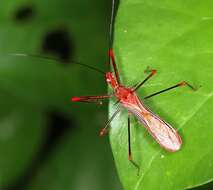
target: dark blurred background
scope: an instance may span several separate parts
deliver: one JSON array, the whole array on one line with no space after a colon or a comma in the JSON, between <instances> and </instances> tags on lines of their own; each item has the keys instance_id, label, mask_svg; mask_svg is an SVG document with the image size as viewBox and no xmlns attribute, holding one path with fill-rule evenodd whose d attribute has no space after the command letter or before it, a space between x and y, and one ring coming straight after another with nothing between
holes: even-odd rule
<instances>
[{"instance_id":1,"label":"dark blurred background","mask_svg":"<svg viewBox=\"0 0 213 190\"><path fill-rule=\"evenodd\" d=\"M98 134L101 128L105 125L107 118L107 101L103 106L70 102L70 97L84 95L102 95L107 93L107 89L104 76L96 72L72 63L73 60L96 67L102 70L106 70L110 14L111 14L111 0L86 0L82 1L74 0L53 0L49 1L39 0L15 0L11 1L1 0L0 13L0 139L0 188L6 190L40 190L44 189L59 190L97 190L117 190L121 189L114 165L108 137L100 138ZM54 57L62 61L57 61L31 56L19 56L9 55L12 53L23 54L31 54Z\"/></svg>"}]
</instances>

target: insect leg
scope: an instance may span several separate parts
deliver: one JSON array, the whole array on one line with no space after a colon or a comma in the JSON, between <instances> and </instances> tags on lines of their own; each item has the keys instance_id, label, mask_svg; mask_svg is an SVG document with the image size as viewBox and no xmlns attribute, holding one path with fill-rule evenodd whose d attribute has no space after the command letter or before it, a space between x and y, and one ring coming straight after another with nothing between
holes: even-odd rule
<instances>
[{"instance_id":1,"label":"insect leg","mask_svg":"<svg viewBox=\"0 0 213 190\"><path fill-rule=\"evenodd\" d=\"M196 91L197 89L185 81L183 81L175 85L160 91L152 94L145 97L143 98L146 99L150 98L154 96L162 93L170 90L178 87L187 86L193 90Z\"/></svg>"},{"instance_id":2,"label":"insect leg","mask_svg":"<svg viewBox=\"0 0 213 190\"><path fill-rule=\"evenodd\" d=\"M88 96L72 97L71 100L73 102L80 102L89 103L93 103L102 104L102 101L99 101L105 99L110 98L113 96L111 95L103 95L101 96Z\"/></svg>"},{"instance_id":3,"label":"insect leg","mask_svg":"<svg viewBox=\"0 0 213 190\"><path fill-rule=\"evenodd\" d=\"M158 70L151 69L153 70L149 70L149 72L151 72L144 80L137 85L136 86L135 88L134 86L133 92L137 90L147 81L149 80L147 79L149 79L158 72L156 71ZM146 72L147 72L147 71L146 70Z\"/></svg>"},{"instance_id":4,"label":"insect leg","mask_svg":"<svg viewBox=\"0 0 213 190\"><path fill-rule=\"evenodd\" d=\"M104 128L102 129L101 130L99 134L101 136L105 135L107 131L110 126L111 121L114 119L116 115L120 112L120 108L118 108L107 122Z\"/></svg>"},{"instance_id":5,"label":"insect leg","mask_svg":"<svg viewBox=\"0 0 213 190\"><path fill-rule=\"evenodd\" d=\"M128 113L128 159L137 169L137 175L139 175L140 168L138 164L133 161L131 149L131 136L130 121L130 116Z\"/></svg>"},{"instance_id":6,"label":"insect leg","mask_svg":"<svg viewBox=\"0 0 213 190\"><path fill-rule=\"evenodd\" d=\"M118 84L120 84L120 79L118 71L115 60L114 52L113 51L111 47L109 50L109 57L110 57L112 62L111 62L115 73L116 79Z\"/></svg>"}]
</instances>

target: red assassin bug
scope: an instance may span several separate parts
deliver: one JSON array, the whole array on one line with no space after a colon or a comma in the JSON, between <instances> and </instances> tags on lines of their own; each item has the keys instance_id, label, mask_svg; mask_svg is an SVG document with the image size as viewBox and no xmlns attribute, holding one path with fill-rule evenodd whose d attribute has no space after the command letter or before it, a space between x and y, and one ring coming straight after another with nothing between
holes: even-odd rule
<instances>
[{"instance_id":1,"label":"red assassin bug","mask_svg":"<svg viewBox=\"0 0 213 190\"><path fill-rule=\"evenodd\" d=\"M122 107L127 109L130 113L136 116L139 121L140 121L153 137L160 145L162 147L170 152L174 152L180 149L182 142L181 138L175 129L171 127L168 123L163 120L158 116L152 112L145 106L143 102L138 96L136 92L146 81L156 74L157 70L149 70L151 73L141 82L135 87L126 87L120 83L120 79L118 71L116 66L115 59L112 49L109 50L109 55L111 59L113 68L115 73L115 78L112 72L106 72L105 75L106 81L112 88L114 92L113 95L95 96L88 96L74 97L70 99L74 102L96 102L96 103L100 100L113 97L113 96L117 99L117 103L119 103ZM147 99L152 97L156 95L172 89L183 86L188 86L195 91L195 88L188 83L183 81L175 85L160 91L147 96L142 99ZM130 125L130 118L128 115L128 158L135 167L140 168L133 160L131 150ZM114 118L120 111L118 108L117 110L112 116L109 120L104 128L100 132L100 136L102 136L106 133L110 123Z\"/></svg>"},{"instance_id":2,"label":"red assassin bug","mask_svg":"<svg viewBox=\"0 0 213 190\"><path fill-rule=\"evenodd\" d=\"M136 92L146 81L156 74L156 70L152 69L146 70L151 73L140 83L131 87L125 87L120 81L119 73L116 65L115 58L112 48L109 48L109 59L110 57L109 63L111 63L115 74L111 72L105 72L105 78L106 82L112 87L113 91L113 95L92 96L88 96L72 97L70 101L77 102L87 102L101 103L101 100L114 97L117 99L117 103L122 107L126 109L139 120L153 137L159 144L162 147L168 151L173 152L177 151L181 148L182 142L181 138L175 129L171 127L171 125L166 122L147 108L142 101L138 96ZM188 83L184 81L170 87L154 93L143 98L143 99L147 99L159 94L175 88L183 86L187 86L194 90L197 90ZM139 166L133 161L131 149L130 120L130 114L128 116L128 158L131 163L139 170ZM110 123L120 111L120 107L111 117L104 128L100 132L100 136L102 136L106 133ZM112 0L112 11L110 27L110 40L112 35L112 27L115 2ZM100 69L99 72L104 73Z\"/></svg>"}]
</instances>

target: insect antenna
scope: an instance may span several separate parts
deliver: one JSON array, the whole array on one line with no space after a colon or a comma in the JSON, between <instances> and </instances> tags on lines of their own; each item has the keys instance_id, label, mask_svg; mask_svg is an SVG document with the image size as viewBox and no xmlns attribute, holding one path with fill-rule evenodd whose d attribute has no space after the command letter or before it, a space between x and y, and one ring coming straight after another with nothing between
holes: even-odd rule
<instances>
[{"instance_id":1,"label":"insect antenna","mask_svg":"<svg viewBox=\"0 0 213 190\"><path fill-rule=\"evenodd\" d=\"M43 59L50 60L58 62L61 62L62 60L57 58L48 56L33 54L16 53L15 53L10 53L6 55L8 55L18 57L32 57L39 58ZM70 63L83 66L84 67L85 67L98 72L102 74L105 74L105 72L99 69L89 65L85 64L75 61L71 61Z\"/></svg>"}]
</instances>

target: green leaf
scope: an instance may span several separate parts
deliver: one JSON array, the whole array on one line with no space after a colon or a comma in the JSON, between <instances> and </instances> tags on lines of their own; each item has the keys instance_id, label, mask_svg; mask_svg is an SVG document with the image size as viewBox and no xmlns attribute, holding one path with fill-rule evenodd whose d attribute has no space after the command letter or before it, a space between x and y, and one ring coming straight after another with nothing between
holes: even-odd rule
<instances>
[{"instance_id":1,"label":"green leaf","mask_svg":"<svg viewBox=\"0 0 213 190\"><path fill-rule=\"evenodd\" d=\"M148 81L143 87L138 90L138 94L142 99L144 96L171 86L185 80L196 87L202 86L195 92L186 87L179 88L144 101L147 106L149 106L152 111L160 116L178 130L183 140L183 145L180 151L173 153L168 152L162 149L148 133L143 126L135 119L131 119L132 141L133 160L140 165L140 176L136 175L137 171L133 165L127 159L128 148L127 141L127 114L124 110L113 122L110 138L113 152L121 182L126 190L171 189L186 189L206 183L213 179L213 162L212 158L213 154L213 129L211 125L213 122L212 114L213 102L212 96L213 66L212 62L213 58L213 11L213 2L209 0L207 1L161 1L153 0L149 1L125 0L121 0L116 20L115 31L115 52L120 73L123 83L127 86L131 86L145 78L144 70L148 66L158 70L158 74ZM110 114L115 110L111 101Z\"/></svg>"}]
</instances>

